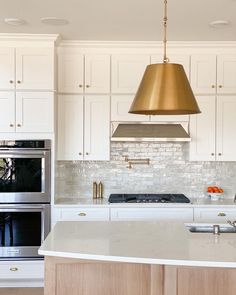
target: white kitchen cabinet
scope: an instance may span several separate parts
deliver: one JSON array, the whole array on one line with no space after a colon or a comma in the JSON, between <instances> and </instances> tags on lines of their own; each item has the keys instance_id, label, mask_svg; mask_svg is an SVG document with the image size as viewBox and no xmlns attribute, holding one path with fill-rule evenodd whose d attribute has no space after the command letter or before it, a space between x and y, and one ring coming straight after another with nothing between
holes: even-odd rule
<instances>
[{"instance_id":1,"label":"white kitchen cabinet","mask_svg":"<svg viewBox=\"0 0 236 295\"><path fill-rule=\"evenodd\" d=\"M6 132L10 133L15 132L53 132L54 124L53 108L54 104L54 94L51 92L12 92L0 92L0 132Z\"/></svg>"},{"instance_id":2,"label":"white kitchen cabinet","mask_svg":"<svg viewBox=\"0 0 236 295\"><path fill-rule=\"evenodd\" d=\"M109 160L110 156L110 96L87 96L83 99L85 100L84 117L84 160Z\"/></svg>"},{"instance_id":3,"label":"white kitchen cabinet","mask_svg":"<svg viewBox=\"0 0 236 295\"><path fill-rule=\"evenodd\" d=\"M190 115L190 135L191 139L190 146L190 161L215 161L216 157L215 155L216 151L215 152L216 132L216 126L215 124L216 116L215 112L216 108L216 100L215 96L198 96L197 100L201 113L196 115Z\"/></svg>"},{"instance_id":4,"label":"white kitchen cabinet","mask_svg":"<svg viewBox=\"0 0 236 295\"><path fill-rule=\"evenodd\" d=\"M85 97L78 95L75 96L71 95L60 95L58 105L58 160L109 160L110 154L110 97L98 95L94 96L85 96Z\"/></svg>"},{"instance_id":5,"label":"white kitchen cabinet","mask_svg":"<svg viewBox=\"0 0 236 295\"><path fill-rule=\"evenodd\" d=\"M111 121L148 121L150 120L150 116L145 115L141 115L131 114L129 112L130 107L134 98L134 95L113 95L111 98Z\"/></svg>"},{"instance_id":6,"label":"white kitchen cabinet","mask_svg":"<svg viewBox=\"0 0 236 295\"><path fill-rule=\"evenodd\" d=\"M224 207L220 207L222 208L194 208L194 222L227 222L227 220L232 220L230 221L236 220L236 209Z\"/></svg>"},{"instance_id":7,"label":"white kitchen cabinet","mask_svg":"<svg viewBox=\"0 0 236 295\"><path fill-rule=\"evenodd\" d=\"M236 93L236 55L224 55L204 54L199 55L191 55L191 85L195 94L232 94Z\"/></svg>"},{"instance_id":8,"label":"white kitchen cabinet","mask_svg":"<svg viewBox=\"0 0 236 295\"><path fill-rule=\"evenodd\" d=\"M12 48L0 48L0 89L5 90L9 90L13 89L20 90L54 90L54 50L51 48L20 48Z\"/></svg>"},{"instance_id":9,"label":"white kitchen cabinet","mask_svg":"<svg viewBox=\"0 0 236 295\"><path fill-rule=\"evenodd\" d=\"M193 220L193 209L191 208L142 208L136 207L138 208L111 208L111 219L112 221L133 220L158 220L163 221L176 220L180 220L186 222L192 222Z\"/></svg>"},{"instance_id":10,"label":"white kitchen cabinet","mask_svg":"<svg viewBox=\"0 0 236 295\"><path fill-rule=\"evenodd\" d=\"M145 54L113 54L112 57L112 88L111 92L116 93L135 94L137 91L142 78L146 68L150 63L150 56Z\"/></svg>"},{"instance_id":11,"label":"white kitchen cabinet","mask_svg":"<svg viewBox=\"0 0 236 295\"><path fill-rule=\"evenodd\" d=\"M40 260L36 261L0 261L0 287L43 287L44 275L44 260Z\"/></svg>"},{"instance_id":12,"label":"white kitchen cabinet","mask_svg":"<svg viewBox=\"0 0 236 295\"><path fill-rule=\"evenodd\" d=\"M54 109L54 94L51 92L16 92L16 132L53 132L54 128L54 115L53 117Z\"/></svg>"},{"instance_id":13,"label":"white kitchen cabinet","mask_svg":"<svg viewBox=\"0 0 236 295\"><path fill-rule=\"evenodd\" d=\"M7 48L1 47L0 50L0 89L14 89L15 87L15 49L13 48Z\"/></svg>"},{"instance_id":14,"label":"white kitchen cabinet","mask_svg":"<svg viewBox=\"0 0 236 295\"><path fill-rule=\"evenodd\" d=\"M236 133L235 135L236 118L235 114L236 110L236 96L199 96L197 99L202 113L197 115L190 115L190 134L191 138L190 147L190 160L195 161L236 161Z\"/></svg>"},{"instance_id":15,"label":"white kitchen cabinet","mask_svg":"<svg viewBox=\"0 0 236 295\"><path fill-rule=\"evenodd\" d=\"M232 96L217 96L216 119L216 129L217 133L216 150L216 159L219 161L236 161L236 134L235 130L236 122L236 95Z\"/></svg>"},{"instance_id":16,"label":"white kitchen cabinet","mask_svg":"<svg viewBox=\"0 0 236 295\"><path fill-rule=\"evenodd\" d=\"M83 160L83 130L84 126L83 111L83 95L59 95L58 98L58 145L57 143L58 154L57 158L61 160L73 160L71 159Z\"/></svg>"},{"instance_id":17,"label":"white kitchen cabinet","mask_svg":"<svg viewBox=\"0 0 236 295\"><path fill-rule=\"evenodd\" d=\"M0 92L0 132L15 132L15 94L16 93L8 91L10 92Z\"/></svg>"},{"instance_id":18,"label":"white kitchen cabinet","mask_svg":"<svg viewBox=\"0 0 236 295\"><path fill-rule=\"evenodd\" d=\"M58 57L58 89L60 93L66 93L91 94L110 93L110 55L104 54L91 54L85 55L77 53L60 53Z\"/></svg>"},{"instance_id":19,"label":"white kitchen cabinet","mask_svg":"<svg viewBox=\"0 0 236 295\"><path fill-rule=\"evenodd\" d=\"M52 223L54 224L58 221L109 221L110 211L109 213L109 208L102 208L82 207L76 207L70 208L65 206L63 207L54 207L53 212L53 218Z\"/></svg>"}]
</instances>

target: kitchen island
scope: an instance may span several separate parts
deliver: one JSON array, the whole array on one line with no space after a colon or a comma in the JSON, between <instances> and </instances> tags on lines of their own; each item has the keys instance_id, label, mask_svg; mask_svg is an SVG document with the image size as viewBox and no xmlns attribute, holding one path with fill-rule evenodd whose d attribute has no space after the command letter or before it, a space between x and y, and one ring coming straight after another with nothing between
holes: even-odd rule
<instances>
[{"instance_id":1,"label":"kitchen island","mask_svg":"<svg viewBox=\"0 0 236 295\"><path fill-rule=\"evenodd\" d=\"M236 233L228 233L216 235L208 233L190 233L183 223L171 222L143 222L58 222L41 247L39 253L46 256L45 261L45 295L109 295L185 295L189 294L216 295L220 294L229 295L236 294Z\"/></svg>"}]
</instances>

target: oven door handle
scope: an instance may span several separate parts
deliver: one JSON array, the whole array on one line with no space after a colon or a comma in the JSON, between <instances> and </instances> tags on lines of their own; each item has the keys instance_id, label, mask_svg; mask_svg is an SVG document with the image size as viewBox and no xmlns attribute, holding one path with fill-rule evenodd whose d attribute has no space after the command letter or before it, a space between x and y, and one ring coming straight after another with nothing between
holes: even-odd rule
<instances>
[{"instance_id":1,"label":"oven door handle","mask_svg":"<svg viewBox=\"0 0 236 295\"><path fill-rule=\"evenodd\" d=\"M0 151L0 157L3 158L45 158L46 154L50 152L44 151L45 152L40 151L28 152L20 152L14 151L14 153L8 153L5 151Z\"/></svg>"}]
</instances>

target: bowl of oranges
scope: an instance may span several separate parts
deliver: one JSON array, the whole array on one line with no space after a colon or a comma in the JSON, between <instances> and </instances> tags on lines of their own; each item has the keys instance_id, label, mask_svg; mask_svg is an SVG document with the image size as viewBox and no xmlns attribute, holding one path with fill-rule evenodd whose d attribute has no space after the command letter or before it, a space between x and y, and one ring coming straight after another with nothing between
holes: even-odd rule
<instances>
[{"instance_id":1,"label":"bowl of oranges","mask_svg":"<svg viewBox=\"0 0 236 295\"><path fill-rule=\"evenodd\" d=\"M224 190L222 188L215 186L211 186L207 187L207 192L208 196L212 199L210 200L218 200L222 198L223 198Z\"/></svg>"}]
</instances>

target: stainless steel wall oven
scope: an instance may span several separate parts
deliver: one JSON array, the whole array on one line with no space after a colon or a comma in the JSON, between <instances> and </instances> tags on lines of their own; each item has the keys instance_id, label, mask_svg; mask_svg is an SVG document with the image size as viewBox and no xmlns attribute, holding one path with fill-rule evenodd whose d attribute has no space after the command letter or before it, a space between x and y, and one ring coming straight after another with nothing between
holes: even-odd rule
<instances>
[{"instance_id":1,"label":"stainless steel wall oven","mask_svg":"<svg viewBox=\"0 0 236 295\"><path fill-rule=\"evenodd\" d=\"M46 237L49 232L50 228L50 204L36 204L32 205L22 204L14 205L10 204L3 205L3 203L0 207L0 260L19 259L32 259L43 258L38 255L38 249L43 241Z\"/></svg>"},{"instance_id":2,"label":"stainless steel wall oven","mask_svg":"<svg viewBox=\"0 0 236 295\"><path fill-rule=\"evenodd\" d=\"M50 168L50 140L42 140L32 141L26 140L22 141L18 140L19 141L0 141L0 203L45 203L50 202L50 177L51 173Z\"/></svg>"},{"instance_id":3,"label":"stainless steel wall oven","mask_svg":"<svg viewBox=\"0 0 236 295\"><path fill-rule=\"evenodd\" d=\"M7 140L5 141L0 141L0 260L19 259L42 259L43 257L38 254L38 249L50 230L50 212L51 190L51 140Z\"/></svg>"}]
</instances>

